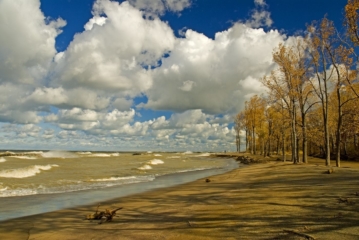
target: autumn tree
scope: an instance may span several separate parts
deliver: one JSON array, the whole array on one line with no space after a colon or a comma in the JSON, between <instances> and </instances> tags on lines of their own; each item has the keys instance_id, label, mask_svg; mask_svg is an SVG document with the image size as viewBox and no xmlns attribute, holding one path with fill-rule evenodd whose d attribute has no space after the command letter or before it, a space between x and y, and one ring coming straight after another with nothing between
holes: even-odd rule
<instances>
[{"instance_id":1,"label":"autumn tree","mask_svg":"<svg viewBox=\"0 0 359 240\"><path fill-rule=\"evenodd\" d=\"M241 152L241 134L240 136L241 131L246 129L245 124L245 116L244 112L240 112L235 116L234 127L236 134L236 146L237 152Z\"/></svg>"},{"instance_id":2,"label":"autumn tree","mask_svg":"<svg viewBox=\"0 0 359 240\"><path fill-rule=\"evenodd\" d=\"M324 123L324 128L326 147L326 165L330 165L330 151L329 114L329 95L331 91L335 92L336 98L336 113L337 121L335 133L335 150L336 166L340 167L341 132L343 117L343 106L355 98L348 98L348 94L345 95L346 99L343 98L343 91L354 89L353 85L357 75L353 69L353 60L352 56L354 50L345 46L341 41L335 28L334 23L326 18L323 18L319 25L314 23L308 29L312 36L310 42L312 58L312 62L316 73L316 92L321 101Z\"/></svg>"},{"instance_id":3,"label":"autumn tree","mask_svg":"<svg viewBox=\"0 0 359 240\"><path fill-rule=\"evenodd\" d=\"M334 72L334 68L330 68L330 62L328 53L328 49L332 49L332 43L331 39L333 35L335 30L332 22L327 19L328 18L323 18L320 24L312 23L308 28L308 32L312 35L308 43L309 48L313 67L315 76L313 79L312 84L315 90L315 92L319 98L321 102L323 121L325 149L325 162L328 167L330 164L330 137L328 121L329 116L328 112L329 104L329 99L330 87L329 82ZM317 81L314 83L315 79Z\"/></svg>"},{"instance_id":4,"label":"autumn tree","mask_svg":"<svg viewBox=\"0 0 359 240\"><path fill-rule=\"evenodd\" d=\"M263 99L257 95L252 96L250 100L245 102L245 109L246 123L251 134L250 133L251 142L250 147L251 145L251 153L253 154L257 154L257 146L256 144L257 130L263 118L264 107L265 107Z\"/></svg>"}]
</instances>

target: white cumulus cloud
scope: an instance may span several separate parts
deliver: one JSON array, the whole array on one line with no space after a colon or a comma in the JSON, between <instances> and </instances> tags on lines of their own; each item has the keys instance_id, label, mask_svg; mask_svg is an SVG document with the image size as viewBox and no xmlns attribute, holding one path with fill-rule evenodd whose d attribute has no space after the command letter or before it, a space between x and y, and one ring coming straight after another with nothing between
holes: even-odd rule
<instances>
[{"instance_id":1,"label":"white cumulus cloud","mask_svg":"<svg viewBox=\"0 0 359 240\"><path fill-rule=\"evenodd\" d=\"M153 87L147 90L148 102L139 106L152 109L163 110L183 111L191 109L201 109L205 112L214 114L235 112L242 108L247 94L260 93L265 89L259 84L258 79L267 74L273 69L272 50L287 38L276 31L266 32L262 29L254 29L239 23L226 31L217 33L214 40L192 30L187 30L185 37L177 39L176 43L169 57L164 59L161 67L157 68L152 72L153 78Z\"/></svg>"}]
</instances>

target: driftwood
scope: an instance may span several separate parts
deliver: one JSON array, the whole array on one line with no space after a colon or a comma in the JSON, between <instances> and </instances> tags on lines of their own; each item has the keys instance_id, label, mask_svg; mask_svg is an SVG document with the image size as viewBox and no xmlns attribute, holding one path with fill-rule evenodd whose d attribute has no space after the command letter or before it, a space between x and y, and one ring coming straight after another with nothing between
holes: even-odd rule
<instances>
[{"instance_id":1,"label":"driftwood","mask_svg":"<svg viewBox=\"0 0 359 240\"><path fill-rule=\"evenodd\" d=\"M312 236L308 234L303 233L293 230L288 229L284 229L283 231L289 233L297 235L305 238L309 240L315 240L315 237Z\"/></svg>"},{"instance_id":2,"label":"driftwood","mask_svg":"<svg viewBox=\"0 0 359 240\"><path fill-rule=\"evenodd\" d=\"M253 164L260 163L264 163L267 161L261 160L256 160L253 158L248 157L250 156L240 156L235 160L238 161L243 164Z\"/></svg>"},{"instance_id":3,"label":"driftwood","mask_svg":"<svg viewBox=\"0 0 359 240\"><path fill-rule=\"evenodd\" d=\"M355 203L348 198L339 197L338 199L338 203L343 203L347 204L352 205Z\"/></svg>"},{"instance_id":4,"label":"driftwood","mask_svg":"<svg viewBox=\"0 0 359 240\"><path fill-rule=\"evenodd\" d=\"M122 209L124 207L120 207L112 210L107 209L104 211L98 211L100 205L98 205L95 213L91 214L89 214L86 216L86 220L100 220L99 224L101 224L104 222L108 222L112 221L113 217L115 216L117 211Z\"/></svg>"}]
</instances>

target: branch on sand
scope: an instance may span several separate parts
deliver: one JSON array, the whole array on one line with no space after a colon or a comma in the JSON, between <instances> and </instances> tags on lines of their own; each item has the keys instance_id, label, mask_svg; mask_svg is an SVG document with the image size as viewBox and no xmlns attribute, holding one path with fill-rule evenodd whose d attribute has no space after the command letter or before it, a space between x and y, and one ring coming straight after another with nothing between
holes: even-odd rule
<instances>
[{"instance_id":1,"label":"branch on sand","mask_svg":"<svg viewBox=\"0 0 359 240\"><path fill-rule=\"evenodd\" d=\"M315 240L315 237L312 236L308 234L303 233L293 230L287 229L282 230L285 232L294 234L305 238L309 240Z\"/></svg>"},{"instance_id":2,"label":"branch on sand","mask_svg":"<svg viewBox=\"0 0 359 240\"><path fill-rule=\"evenodd\" d=\"M99 220L101 221L97 224L101 224L104 222L108 222L112 221L113 217L115 216L117 211L122 209L124 207L120 207L112 210L107 209L104 211L98 211L100 204L97 207L96 212L92 214L89 214L87 215L85 220Z\"/></svg>"}]
</instances>

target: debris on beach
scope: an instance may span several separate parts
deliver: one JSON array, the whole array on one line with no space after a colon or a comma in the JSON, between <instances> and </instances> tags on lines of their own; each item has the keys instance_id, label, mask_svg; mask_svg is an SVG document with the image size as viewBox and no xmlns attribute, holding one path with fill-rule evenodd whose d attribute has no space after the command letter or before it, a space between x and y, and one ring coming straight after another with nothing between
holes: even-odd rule
<instances>
[{"instance_id":1,"label":"debris on beach","mask_svg":"<svg viewBox=\"0 0 359 240\"><path fill-rule=\"evenodd\" d=\"M112 210L107 209L104 211L98 211L100 204L97 207L96 212L92 214L89 214L87 215L85 220L99 220L101 221L97 224L101 224L104 222L108 222L112 221L113 217L115 216L117 211L122 209L124 207L120 207Z\"/></svg>"},{"instance_id":2,"label":"debris on beach","mask_svg":"<svg viewBox=\"0 0 359 240\"><path fill-rule=\"evenodd\" d=\"M299 236L309 240L314 240L317 239L313 236L302 232L296 231L298 230L284 229L283 232L285 232L285 233Z\"/></svg>"},{"instance_id":3,"label":"debris on beach","mask_svg":"<svg viewBox=\"0 0 359 240\"><path fill-rule=\"evenodd\" d=\"M236 159L236 160L243 164L247 164L262 163L267 162L262 160L257 160L253 158L251 158L248 156L241 156Z\"/></svg>"},{"instance_id":4,"label":"debris on beach","mask_svg":"<svg viewBox=\"0 0 359 240\"><path fill-rule=\"evenodd\" d=\"M356 203L352 201L348 198L344 197L339 197L338 199L338 203L344 203L350 205L352 205Z\"/></svg>"}]
</instances>

